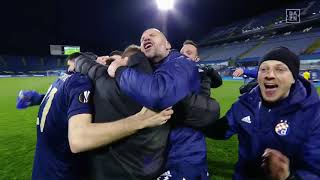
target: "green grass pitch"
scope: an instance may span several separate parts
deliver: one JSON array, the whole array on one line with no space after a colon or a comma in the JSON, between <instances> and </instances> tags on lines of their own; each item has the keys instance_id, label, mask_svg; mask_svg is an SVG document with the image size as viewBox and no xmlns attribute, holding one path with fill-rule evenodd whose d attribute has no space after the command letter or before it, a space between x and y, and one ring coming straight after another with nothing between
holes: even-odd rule
<instances>
[{"instance_id":1,"label":"green grass pitch","mask_svg":"<svg viewBox=\"0 0 320 180\"><path fill-rule=\"evenodd\" d=\"M50 84L54 81L55 77L47 78L37 77L39 78L0 78L1 89L0 90L0 172L0 180L27 180L31 178L31 175L33 160L36 138L36 125L37 107L33 107L26 110L16 110L15 105L16 97L20 89L33 89L45 93ZM214 175L214 179L231 179L234 164L237 159L237 140L235 136L230 139L231 140L221 141L207 140L208 158L210 173ZM217 89L212 89L212 95L221 103L222 115L226 112L231 105L237 98L239 94L238 89L242 82L238 81L225 81L222 87ZM320 89L317 90L320 94Z\"/></svg>"}]
</instances>

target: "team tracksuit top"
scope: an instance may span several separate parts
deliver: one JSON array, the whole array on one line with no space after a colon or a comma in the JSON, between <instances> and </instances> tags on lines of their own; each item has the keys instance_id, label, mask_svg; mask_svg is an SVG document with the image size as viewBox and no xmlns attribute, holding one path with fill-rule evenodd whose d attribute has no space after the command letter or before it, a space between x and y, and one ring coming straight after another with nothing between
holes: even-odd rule
<instances>
[{"instance_id":1,"label":"team tracksuit top","mask_svg":"<svg viewBox=\"0 0 320 180\"><path fill-rule=\"evenodd\" d=\"M320 179L320 103L319 96L314 86L304 79L300 75L292 87L288 97L272 105L268 105L262 101L259 86L240 97L238 101L232 105L231 109L227 113L225 117L217 121L211 126L206 129L206 136L217 139L225 139L230 138L233 134L238 134L239 146L239 156L234 175L234 179L265 179L266 175L261 167L262 160L261 156L266 148L271 148L279 151L289 158L290 162L290 170L291 174L298 178L311 180Z\"/></svg>"}]
</instances>

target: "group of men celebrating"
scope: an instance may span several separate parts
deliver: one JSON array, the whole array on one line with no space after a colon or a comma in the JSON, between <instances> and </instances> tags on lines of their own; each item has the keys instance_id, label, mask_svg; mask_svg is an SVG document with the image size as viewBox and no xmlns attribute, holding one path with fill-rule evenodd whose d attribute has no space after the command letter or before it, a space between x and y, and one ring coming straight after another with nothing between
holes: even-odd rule
<instances>
[{"instance_id":1,"label":"group of men celebrating","mask_svg":"<svg viewBox=\"0 0 320 180\"><path fill-rule=\"evenodd\" d=\"M33 91L23 91L19 95L17 107L22 108L32 105L40 104L37 122L37 141L32 180L49 179L177 179L204 180L209 179L205 137L216 139L226 139L238 133L239 145L239 159L235 168L234 179L320 179L320 100L315 89L310 83L299 76L299 58L287 48L279 47L272 50L263 57L259 65L258 78L258 85L250 91L241 96L233 105L224 117L219 119L220 111L219 103L211 97L210 89L218 87L222 84L221 76L213 69L197 65L199 58L196 45L191 41L186 41L180 51L171 50L171 45L163 33L153 27L143 32L139 46L129 46L122 54L98 57L89 53L78 53L68 57L69 73L59 78L49 89L45 96Z\"/></svg>"}]
</instances>

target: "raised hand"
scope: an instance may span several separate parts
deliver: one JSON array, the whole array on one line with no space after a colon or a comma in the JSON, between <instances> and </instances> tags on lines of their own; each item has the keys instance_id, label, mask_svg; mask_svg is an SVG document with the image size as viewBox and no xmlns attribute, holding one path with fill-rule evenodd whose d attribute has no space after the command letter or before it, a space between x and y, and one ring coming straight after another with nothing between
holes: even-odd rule
<instances>
[{"instance_id":1,"label":"raised hand","mask_svg":"<svg viewBox=\"0 0 320 180\"><path fill-rule=\"evenodd\" d=\"M36 105L40 105L41 101L44 96L33 90L20 90L20 91L17 98L16 108L19 109L24 109L30 106Z\"/></svg>"},{"instance_id":2,"label":"raised hand","mask_svg":"<svg viewBox=\"0 0 320 180\"><path fill-rule=\"evenodd\" d=\"M242 76L244 72L245 71L241 68L237 68L233 73L233 76L238 77Z\"/></svg>"},{"instance_id":3,"label":"raised hand","mask_svg":"<svg viewBox=\"0 0 320 180\"><path fill-rule=\"evenodd\" d=\"M108 73L110 77L115 77L115 73L118 68L122 66L127 66L128 62L128 57L124 57L126 58L115 58L115 60L109 65L108 69Z\"/></svg>"}]
</instances>

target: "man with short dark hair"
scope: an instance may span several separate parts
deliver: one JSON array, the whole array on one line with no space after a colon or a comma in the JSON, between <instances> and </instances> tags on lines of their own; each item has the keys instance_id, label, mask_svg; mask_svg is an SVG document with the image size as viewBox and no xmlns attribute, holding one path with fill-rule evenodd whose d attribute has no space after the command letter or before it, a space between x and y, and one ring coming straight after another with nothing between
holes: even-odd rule
<instances>
[{"instance_id":1,"label":"man with short dark hair","mask_svg":"<svg viewBox=\"0 0 320 180\"><path fill-rule=\"evenodd\" d=\"M186 126L183 124L175 124L170 133L168 144L168 156L164 172L159 178L159 180L169 178L174 180L177 179L199 179L204 180L209 179L209 175L208 171L206 153L206 144L204 135L200 131L199 129ZM210 97L210 88L217 87L222 84L222 80L220 76L217 72L213 73L209 73L208 69L204 69L198 68L201 76L201 83L200 94L207 97ZM183 44L183 46L180 51L181 53L195 62L200 59L198 55L197 46L194 42L190 40L186 40ZM216 112L219 112L219 106L211 109ZM192 111L192 109L187 110L185 111ZM197 113L196 111L191 113ZM182 116L176 118L182 118ZM194 149L191 151L188 149ZM202 154L203 156L198 156ZM195 139L193 138L198 137Z\"/></svg>"},{"instance_id":2,"label":"man with short dark hair","mask_svg":"<svg viewBox=\"0 0 320 180\"><path fill-rule=\"evenodd\" d=\"M201 59L200 58L198 54L198 49L197 51L198 47L197 44L191 40L186 40L185 42L184 40L183 46L180 51L181 54L183 54L188 57L192 59L193 61L197 62Z\"/></svg>"},{"instance_id":3,"label":"man with short dark hair","mask_svg":"<svg viewBox=\"0 0 320 180\"><path fill-rule=\"evenodd\" d=\"M211 66L205 65L200 65L199 63L199 70L201 78L201 91L207 92L209 90L210 92L210 88L217 88L221 86L223 82L221 77L217 71L213 68ZM200 58L198 54L198 48L197 44L194 41L190 40L186 40L183 44L183 46L180 51L181 54L183 54L195 62L199 62L200 60ZM209 86L207 86L207 82L210 81Z\"/></svg>"},{"instance_id":4,"label":"man with short dark hair","mask_svg":"<svg viewBox=\"0 0 320 180\"><path fill-rule=\"evenodd\" d=\"M88 179L88 162L84 154L75 154L103 146L114 142L135 133L144 128L152 127L164 124L171 116L173 110L167 110L157 114L144 108L138 113L132 116L114 122L102 123L91 123L92 117L92 98L91 100L92 85L87 77L78 73L73 72L75 66L73 61L81 54L73 54L68 57L69 73L62 76L51 85L45 97L36 95L36 92L28 93L21 93L18 101L25 101L26 106L39 104L42 99L40 106L37 121L37 142L34 160L32 180L54 180L59 179L63 180ZM41 99L32 97L42 97Z\"/></svg>"}]
</instances>

